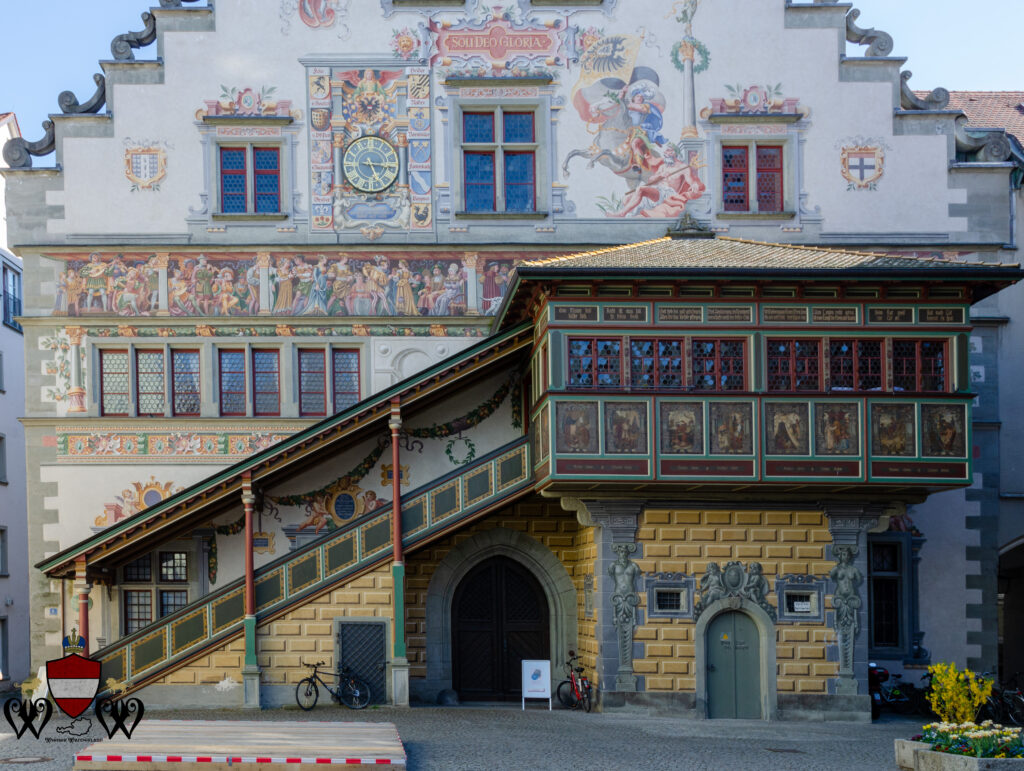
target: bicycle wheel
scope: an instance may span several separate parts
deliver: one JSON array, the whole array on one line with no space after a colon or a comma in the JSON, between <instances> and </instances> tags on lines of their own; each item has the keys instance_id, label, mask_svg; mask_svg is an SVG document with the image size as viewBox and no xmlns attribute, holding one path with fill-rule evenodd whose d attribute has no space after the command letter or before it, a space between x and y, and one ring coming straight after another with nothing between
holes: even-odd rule
<instances>
[{"instance_id":1,"label":"bicycle wheel","mask_svg":"<svg viewBox=\"0 0 1024 771\"><path fill-rule=\"evenodd\" d=\"M573 690L572 683L568 680L564 680L559 685L557 689L557 696L560 703L566 708L571 709L576 706L576 698Z\"/></svg>"},{"instance_id":2,"label":"bicycle wheel","mask_svg":"<svg viewBox=\"0 0 1024 771\"><path fill-rule=\"evenodd\" d=\"M591 696L591 691L589 687L582 689L581 699L583 708L585 712L589 713L592 707Z\"/></svg>"},{"instance_id":3,"label":"bicycle wheel","mask_svg":"<svg viewBox=\"0 0 1024 771\"><path fill-rule=\"evenodd\" d=\"M318 689L315 681L311 678L305 678L298 683L296 690L296 700L299 706L304 710L308 711L314 708L318 699Z\"/></svg>"},{"instance_id":4,"label":"bicycle wheel","mask_svg":"<svg viewBox=\"0 0 1024 771\"><path fill-rule=\"evenodd\" d=\"M340 694L341 701L348 707L352 709L363 709L370 703L371 697L370 687L363 681L353 676L349 676L341 685Z\"/></svg>"},{"instance_id":5,"label":"bicycle wheel","mask_svg":"<svg viewBox=\"0 0 1024 771\"><path fill-rule=\"evenodd\" d=\"M1018 726L1024 726L1024 696L1015 693L1007 705L1006 713L1009 720Z\"/></svg>"}]
</instances>

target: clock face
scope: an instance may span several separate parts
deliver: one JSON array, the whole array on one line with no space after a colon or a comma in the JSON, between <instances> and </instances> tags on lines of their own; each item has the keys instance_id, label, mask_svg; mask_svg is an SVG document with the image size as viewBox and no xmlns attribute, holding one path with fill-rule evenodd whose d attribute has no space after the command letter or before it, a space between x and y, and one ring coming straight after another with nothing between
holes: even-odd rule
<instances>
[{"instance_id":1,"label":"clock face","mask_svg":"<svg viewBox=\"0 0 1024 771\"><path fill-rule=\"evenodd\" d=\"M394 147L384 139L374 136L363 136L351 142L344 152L343 165L345 176L351 185L361 192L374 193L383 191L392 185L397 178L399 170L398 156Z\"/></svg>"}]
</instances>

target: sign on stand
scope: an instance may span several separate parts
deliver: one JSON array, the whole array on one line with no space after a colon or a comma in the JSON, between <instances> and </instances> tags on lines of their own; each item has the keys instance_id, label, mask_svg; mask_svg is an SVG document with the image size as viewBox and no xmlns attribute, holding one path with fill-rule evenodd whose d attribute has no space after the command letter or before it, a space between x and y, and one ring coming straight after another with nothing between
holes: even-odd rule
<instances>
[{"instance_id":1,"label":"sign on stand","mask_svg":"<svg viewBox=\"0 0 1024 771\"><path fill-rule=\"evenodd\" d=\"M552 708L551 697L551 676L550 671L551 667L550 660L522 660L522 709L525 710L525 699L548 699L549 712Z\"/></svg>"}]
</instances>

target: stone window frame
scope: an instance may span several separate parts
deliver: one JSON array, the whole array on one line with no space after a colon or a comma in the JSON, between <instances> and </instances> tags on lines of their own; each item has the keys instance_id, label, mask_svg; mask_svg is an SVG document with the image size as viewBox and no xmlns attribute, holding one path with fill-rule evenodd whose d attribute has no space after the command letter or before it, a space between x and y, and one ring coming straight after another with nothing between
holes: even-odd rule
<instances>
[{"instance_id":1,"label":"stone window frame","mask_svg":"<svg viewBox=\"0 0 1024 771\"><path fill-rule=\"evenodd\" d=\"M908 659L912 656L915 633L913 616L914 586L913 540L911 533L887 531L883 533L869 534L866 545L867 557L866 574L864 579L867 644L869 655L872 659ZM874 638L873 628L874 622L871 559L871 546L877 543L896 544L900 551L899 588L899 619L900 645L890 647L877 647L873 644Z\"/></svg>"},{"instance_id":2,"label":"stone window frame","mask_svg":"<svg viewBox=\"0 0 1024 771\"><path fill-rule=\"evenodd\" d=\"M775 579L775 592L778 599L777 618L777 623L798 623L802 622L825 623L825 597L828 582L826 578L808 574L786 574ZM816 606L814 612L803 614L792 614L787 611L785 597L788 590L807 591L817 596ZM812 601L812 607L816 604Z\"/></svg>"},{"instance_id":3,"label":"stone window frame","mask_svg":"<svg viewBox=\"0 0 1024 771\"><path fill-rule=\"evenodd\" d=\"M283 222L290 221L289 229L299 223L301 193L297 179L299 164L299 143L304 124L291 117L276 116L264 117L244 117L206 116L195 122L199 133L202 148L203 188L199 194L201 204L199 208L190 208L187 220L190 224L209 227L214 233L224 230L236 223L252 226L282 227ZM255 213L255 197L249 196L246 213L226 213L220 210L220 151L222 147L246 147L246 157L251 160L253 147L274 147L279 151L279 211L274 213ZM219 136L218 129L224 126L230 126L242 131L251 130L252 136ZM254 169L247 167L247 190L253 187ZM270 129L271 135L260 136L260 131Z\"/></svg>"},{"instance_id":4,"label":"stone window frame","mask_svg":"<svg viewBox=\"0 0 1024 771\"><path fill-rule=\"evenodd\" d=\"M647 603L646 614L648 618L694 619L694 597L696 585L696 577L688 577L680 573L656 573L644 576L644 586L647 596ZM683 607L679 610L659 610L657 606L657 593L664 590L677 591L684 595Z\"/></svg>"}]
</instances>

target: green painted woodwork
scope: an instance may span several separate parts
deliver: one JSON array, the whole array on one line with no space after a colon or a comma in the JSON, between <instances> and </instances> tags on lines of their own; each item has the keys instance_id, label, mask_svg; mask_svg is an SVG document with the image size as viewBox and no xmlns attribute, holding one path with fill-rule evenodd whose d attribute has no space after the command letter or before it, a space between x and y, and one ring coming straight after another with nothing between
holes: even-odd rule
<instances>
[{"instance_id":1,"label":"green painted woodwork","mask_svg":"<svg viewBox=\"0 0 1024 771\"><path fill-rule=\"evenodd\" d=\"M255 582L255 603L257 611L262 610L284 598L283 575L282 570L276 570L271 573L257 578Z\"/></svg>"},{"instance_id":2,"label":"green painted woodwork","mask_svg":"<svg viewBox=\"0 0 1024 771\"><path fill-rule=\"evenodd\" d=\"M101 659L100 682L105 684L109 678L119 683L125 679L126 649L117 650L113 655Z\"/></svg>"},{"instance_id":3,"label":"green painted woodwork","mask_svg":"<svg viewBox=\"0 0 1024 771\"><path fill-rule=\"evenodd\" d=\"M956 335L955 340L956 366L954 371L955 377L954 390L961 392L971 390L969 366L969 335L965 333Z\"/></svg>"},{"instance_id":4,"label":"green painted woodwork","mask_svg":"<svg viewBox=\"0 0 1024 771\"><path fill-rule=\"evenodd\" d=\"M405 619L404 604L405 580L405 569L403 563L392 563L393 593L393 619ZM394 637L393 655L397 659L402 659L406 657L405 629L403 623L393 623Z\"/></svg>"},{"instance_id":5,"label":"green painted woodwork","mask_svg":"<svg viewBox=\"0 0 1024 771\"><path fill-rule=\"evenodd\" d=\"M320 555L314 552L288 566L288 573L289 591L295 592L305 588L319 580L320 576Z\"/></svg>"},{"instance_id":6,"label":"green painted woodwork","mask_svg":"<svg viewBox=\"0 0 1024 771\"><path fill-rule=\"evenodd\" d=\"M244 579L238 579L187 606L187 613L155 622L139 632L93 654L116 681L155 677L176 661L196 653L215 641L221 644L242 634L246 640L246 666L255 666L255 632L258 620L335 586L357 572L391 560L391 518L376 511L356 518L341 528L324 534L323 538L256 570L257 617L244 617ZM521 437L497 451L475 461L453 476L447 475L406 495L402 500L403 522L416 527L403 528L403 542L407 548L454 523L531 487L528 437ZM490 480L502 478L503 490L488 481L484 498L464 506L459 492L470 477L482 476ZM394 592L395 618L404 618L404 567L398 567ZM399 623L394 648L396 657L405 657L404 632ZM433 495L439 487L442 495Z\"/></svg>"},{"instance_id":7,"label":"green painted woodwork","mask_svg":"<svg viewBox=\"0 0 1024 771\"><path fill-rule=\"evenodd\" d=\"M489 468L485 468L466 477L466 500L471 503L490 494L491 490L491 477Z\"/></svg>"},{"instance_id":8,"label":"green painted woodwork","mask_svg":"<svg viewBox=\"0 0 1024 771\"><path fill-rule=\"evenodd\" d=\"M708 718L751 719L762 719L761 706L760 642L755 622L747 615L739 611L728 611L714 618L706 629Z\"/></svg>"},{"instance_id":9,"label":"green painted woodwork","mask_svg":"<svg viewBox=\"0 0 1024 771\"><path fill-rule=\"evenodd\" d=\"M379 550L391 542L391 523L390 518L384 518L362 528L362 544L364 553L371 554Z\"/></svg>"}]
</instances>

